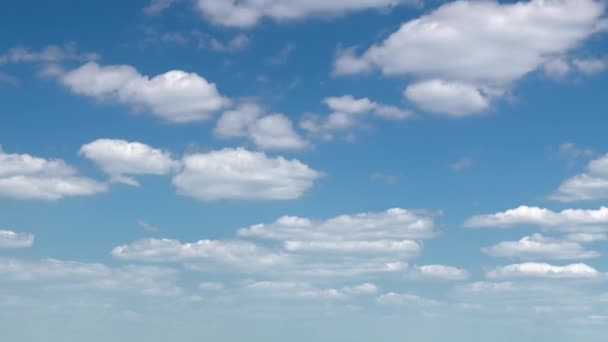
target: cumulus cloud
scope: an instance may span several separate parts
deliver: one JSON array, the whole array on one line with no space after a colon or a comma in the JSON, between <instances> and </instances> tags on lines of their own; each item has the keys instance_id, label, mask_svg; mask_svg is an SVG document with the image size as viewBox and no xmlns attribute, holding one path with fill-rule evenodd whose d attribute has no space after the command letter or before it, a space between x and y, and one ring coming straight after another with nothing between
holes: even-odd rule
<instances>
[{"instance_id":1,"label":"cumulus cloud","mask_svg":"<svg viewBox=\"0 0 608 342\"><path fill-rule=\"evenodd\" d=\"M80 154L91 160L110 176L112 181L138 186L138 181L129 176L140 175L165 175L169 173L178 166L178 162L173 160L169 152L154 148L142 143L115 139L99 139L84 145L80 149Z\"/></svg>"},{"instance_id":2,"label":"cumulus cloud","mask_svg":"<svg viewBox=\"0 0 608 342\"><path fill-rule=\"evenodd\" d=\"M550 61L565 55L594 33L598 32L597 25L604 20L605 4L597 0L537 0L515 3L500 3L496 1L468 1L460 0L445 4L430 13L405 23L381 43L375 44L359 55L352 47L339 52L335 61L334 73L338 75L357 74L379 69L386 75L411 75L419 79L404 92L408 99L425 110L461 116L487 110L492 100L500 96L516 81Z\"/></svg>"},{"instance_id":3,"label":"cumulus cloud","mask_svg":"<svg viewBox=\"0 0 608 342\"><path fill-rule=\"evenodd\" d=\"M608 225L608 208L602 207L596 210L578 209L566 209L560 212L555 212L544 208L524 206L493 214L483 215L479 215L471 217L464 222L463 226L469 228L508 228L520 225L533 225L538 226L546 230L557 230L577 232L592 232L595 230L602 230L602 226Z\"/></svg>"},{"instance_id":4,"label":"cumulus cloud","mask_svg":"<svg viewBox=\"0 0 608 342\"><path fill-rule=\"evenodd\" d=\"M469 274L466 270L459 268L451 266L441 265L424 265L422 266L416 266L412 274L415 277L423 279L440 280L465 280L469 278Z\"/></svg>"},{"instance_id":5,"label":"cumulus cloud","mask_svg":"<svg viewBox=\"0 0 608 342\"><path fill-rule=\"evenodd\" d=\"M563 202L569 202L604 199L608 198L608 154L591 161L587 166L585 172L565 180L551 196L549 198Z\"/></svg>"},{"instance_id":6,"label":"cumulus cloud","mask_svg":"<svg viewBox=\"0 0 608 342\"><path fill-rule=\"evenodd\" d=\"M487 277L492 279L505 278L543 278L566 279L587 279L600 277L601 273L589 266L581 263L562 266L556 266L545 263L537 263L527 262L529 263L515 264L497 268L486 273Z\"/></svg>"},{"instance_id":7,"label":"cumulus cloud","mask_svg":"<svg viewBox=\"0 0 608 342\"><path fill-rule=\"evenodd\" d=\"M361 1L337 0L325 2L302 0L276 0L266 1L246 0L242 1L230 0L225 1L211 0L196 0L197 7L206 18L217 25L236 27L248 27L255 26L261 19L266 18L281 22L285 21L300 20L313 16L320 16L325 17L343 15L351 12L374 9L384 9L401 4L418 4L416 0L369 0Z\"/></svg>"},{"instance_id":8,"label":"cumulus cloud","mask_svg":"<svg viewBox=\"0 0 608 342\"><path fill-rule=\"evenodd\" d=\"M34 241L35 237L33 234L19 233L13 231L5 230L0 230L0 249L5 248L9 249L22 248L28 248L33 246Z\"/></svg>"},{"instance_id":9,"label":"cumulus cloud","mask_svg":"<svg viewBox=\"0 0 608 342\"><path fill-rule=\"evenodd\" d=\"M496 257L502 257L527 260L550 259L560 260L575 259L586 259L599 257L601 254L595 251L586 250L580 243L572 241L555 239L544 236L540 234L535 234L523 238L518 241L509 241L501 242L494 246L481 249L484 253Z\"/></svg>"},{"instance_id":10,"label":"cumulus cloud","mask_svg":"<svg viewBox=\"0 0 608 342\"><path fill-rule=\"evenodd\" d=\"M316 180L321 177L321 173L313 169L297 160L288 160L282 157L272 158L261 152L253 152L240 148L236 149L226 149L204 153L189 154L182 159L182 168L173 179L173 183L177 189L179 194L196 198L203 201L211 201L231 199L250 200L286 200L298 198L311 188Z\"/></svg>"},{"instance_id":11,"label":"cumulus cloud","mask_svg":"<svg viewBox=\"0 0 608 342\"><path fill-rule=\"evenodd\" d=\"M236 108L225 112L220 117L214 130L215 135L221 138L248 138L259 148L267 150L273 150L288 149L299 150L308 146L308 143L300 137L298 133L294 130L293 124L289 118L283 114L277 113L267 114L262 107L254 103L244 103Z\"/></svg>"},{"instance_id":12,"label":"cumulus cloud","mask_svg":"<svg viewBox=\"0 0 608 342\"><path fill-rule=\"evenodd\" d=\"M417 82L408 86L404 93L407 99L423 110L435 113L446 114L457 117L465 116L485 111L490 105L490 100L478 88L463 83L449 82L437 79Z\"/></svg>"},{"instance_id":13,"label":"cumulus cloud","mask_svg":"<svg viewBox=\"0 0 608 342\"><path fill-rule=\"evenodd\" d=\"M55 159L46 159L32 156L28 154L7 154L0 148L0 197L24 200L56 200L67 197L93 195L107 190L107 185L86 177L80 176L77 170L61 160Z\"/></svg>"},{"instance_id":14,"label":"cumulus cloud","mask_svg":"<svg viewBox=\"0 0 608 342\"><path fill-rule=\"evenodd\" d=\"M173 70L150 78L141 74L134 68L128 65L116 65L102 66L92 61L78 68L68 71L60 71L57 76L62 84L73 93L94 98L101 101L116 102L130 106L133 110L148 112L166 121L174 123L184 123L207 120L215 113L229 105L230 100L220 94L216 85L195 73L189 73L179 70Z\"/></svg>"},{"instance_id":15,"label":"cumulus cloud","mask_svg":"<svg viewBox=\"0 0 608 342\"><path fill-rule=\"evenodd\" d=\"M334 132L343 132L363 125L365 117L370 115L387 120L402 120L410 117L414 114L410 111L393 106L386 105L375 102L367 98L354 98L351 94L339 97L329 97L324 99L324 104L332 111L326 117L322 117L312 114L305 116L300 123L301 128L313 135L320 136L330 140Z\"/></svg>"}]
</instances>

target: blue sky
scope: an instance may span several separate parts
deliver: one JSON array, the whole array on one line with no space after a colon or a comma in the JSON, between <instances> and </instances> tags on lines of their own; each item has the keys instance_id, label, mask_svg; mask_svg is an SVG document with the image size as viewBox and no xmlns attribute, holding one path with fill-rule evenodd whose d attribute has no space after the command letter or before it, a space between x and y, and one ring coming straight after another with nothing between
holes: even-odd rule
<instances>
[{"instance_id":1,"label":"blue sky","mask_svg":"<svg viewBox=\"0 0 608 342\"><path fill-rule=\"evenodd\" d=\"M602 341L608 332L608 247L608 150L605 90L608 83L607 3L597 0L463 1L368 0L364 1L245 0L241 1L178 0L82 2L68 1L6 4L0 14L0 287L0 329L9 341L203 341L368 341L372 340L467 341Z\"/></svg>"}]
</instances>

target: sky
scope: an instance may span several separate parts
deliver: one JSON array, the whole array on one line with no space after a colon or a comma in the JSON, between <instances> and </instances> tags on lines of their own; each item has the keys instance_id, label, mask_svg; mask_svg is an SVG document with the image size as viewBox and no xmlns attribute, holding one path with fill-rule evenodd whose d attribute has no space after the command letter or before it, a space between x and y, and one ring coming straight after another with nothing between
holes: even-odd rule
<instances>
[{"instance_id":1,"label":"sky","mask_svg":"<svg viewBox=\"0 0 608 342\"><path fill-rule=\"evenodd\" d=\"M606 90L608 83L608 3L603 0L358 0L177 0L91 1L59 0L51 2L6 2L0 14L0 328L2 339L15 342L198 341L328 342L383 341L604 341L608 331L608 155Z\"/></svg>"}]
</instances>

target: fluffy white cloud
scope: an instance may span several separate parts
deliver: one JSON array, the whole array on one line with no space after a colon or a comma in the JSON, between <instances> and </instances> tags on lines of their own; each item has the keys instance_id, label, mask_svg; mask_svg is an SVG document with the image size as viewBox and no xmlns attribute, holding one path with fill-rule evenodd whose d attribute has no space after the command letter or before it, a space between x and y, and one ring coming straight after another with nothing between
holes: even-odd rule
<instances>
[{"instance_id":1,"label":"fluffy white cloud","mask_svg":"<svg viewBox=\"0 0 608 342\"><path fill-rule=\"evenodd\" d=\"M19 199L57 200L65 197L90 195L106 191L107 185L79 175L78 171L61 160L49 160L32 156L27 154L7 154L0 148L0 197Z\"/></svg>"},{"instance_id":2,"label":"fluffy white cloud","mask_svg":"<svg viewBox=\"0 0 608 342\"><path fill-rule=\"evenodd\" d=\"M117 268L112 268L100 263L84 263L51 259L47 259L35 261L29 261L18 259L0 259L0 283L7 282L29 282L40 285L41 288L75 290L93 290L136 293L152 296L173 296L178 295L183 291L176 285L177 277L177 272L172 269L147 266L125 266Z\"/></svg>"},{"instance_id":3,"label":"fluffy white cloud","mask_svg":"<svg viewBox=\"0 0 608 342\"><path fill-rule=\"evenodd\" d=\"M601 276L601 273L595 269L585 264L580 263L563 266L556 266L545 263L530 263L515 264L497 268L486 273L487 277L492 279L501 278L545 278L568 279L581 279L596 278Z\"/></svg>"},{"instance_id":4,"label":"fluffy white cloud","mask_svg":"<svg viewBox=\"0 0 608 342\"><path fill-rule=\"evenodd\" d=\"M219 93L215 84L211 83L195 73L189 73L179 70L173 70L151 78L140 74L133 66L123 65L102 66L94 62L90 62L76 69L66 72L60 72L58 76L62 84L76 94L87 96L100 100L117 102L130 106L135 110L149 112L169 122L182 123L207 120L211 115L227 106L231 102Z\"/></svg>"},{"instance_id":5,"label":"fluffy white cloud","mask_svg":"<svg viewBox=\"0 0 608 342\"><path fill-rule=\"evenodd\" d=\"M536 234L522 238L518 241L509 241L501 242L494 246L481 249L484 253L496 257L501 257L530 260L545 259L554 259L558 260L575 259L585 259L599 257L601 254L595 251L586 250L580 243L572 241L554 239L546 237L540 234Z\"/></svg>"},{"instance_id":6,"label":"fluffy white cloud","mask_svg":"<svg viewBox=\"0 0 608 342\"><path fill-rule=\"evenodd\" d=\"M339 97L329 97L324 99L324 103L331 110L330 114L325 117L321 117L317 115L309 114L301 120L300 126L309 133L330 139L334 131L345 131L363 125L363 119L370 114L382 119L391 120L402 120L412 116L412 112L394 106L390 106L378 103L366 98L354 98L351 94Z\"/></svg>"},{"instance_id":7,"label":"fluffy white cloud","mask_svg":"<svg viewBox=\"0 0 608 342\"><path fill-rule=\"evenodd\" d=\"M444 4L432 12L405 23L381 43L372 46L358 56L353 48L341 50L335 62L334 74L354 74L379 69L386 75L412 75L422 80L422 85L405 92L407 96L423 109L460 115L482 111L487 108L491 99L488 95L498 96L515 81L544 65L549 61L566 54L587 38L598 31L597 26L603 19L606 4L597 0L537 0L515 3L500 3L496 1L468 1L460 0ZM437 99L440 104L434 104L432 99ZM464 99L456 99L459 93Z\"/></svg>"},{"instance_id":8,"label":"fluffy white cloud","mask_svg":"<svg viewBox=\"0 0 608 342\"><path fill-rule=\"evenodd\" d=\"M604 199L608 197L608 154L591 161L587 166L585 172L568 179L564 181L554 193L549 197L558 201L567 202Z\"/></svg>"},{"instance_id":9,"label":"fluffy white cloud","mask_svg":"<svg viewBox=\"0 0 608 342\"><path fill-rule=\"evenodd\" d=\"M555 212L547 209L536 207L520 206L520 207L502 212L486 215L479 215L471 217L464 222L464 227L473 228L507 228L519 225L535 225L547 230L560 230L577 232L599 230L608 224L608 207L602 207L596 210L574 209L566 209L560 212Z\"/></svg>"},{"instance_id":10,"label":"fluffy white cloud","mask_svg":"<svg viewBox=\"0 0 608 342\"><path fill-rule=\"evenodd\" d=\"M35 236L32 234L21 233L17 233L12 231L4 230L0 230L0 249L5 248L11 248L9 249L18 248L28 248L32 246L34 242Z\"/></svg>"},{"instance_id":11,"label":"fluffy white cloud","mask_svg":"<svg viewBox=\"0 0 608 342\"><path fill-rule=\"evenodd\" d=\"M478 113L484 111L489 107L490 103L489 99L477 87L461 83L453 82L449 82L437 79L418 82L410 85L406 89L404 93L408 100L420 108L426 111L460 117Z\"/></svg>"},{"instance_id":12,"label":"fluffy white cloud","mask_svg":"<svg viewBox=\"0 0 608 342\"><path fill-rule=\"evenodd\" d=\"M357 1L345 0L323 1L297 0L271 0L267 1L249 0L238 1L234 0L196 0L197 6L201 13L214 24L225 26L240 27L250 27L255 25L264 18L269 18L276 21L300 20L312 16L320 16L325 17L343 15L350 12L374 9L383 9L404 3L415 4L419 2L414 0L369 0Z\"/></svg>"},{"instance_id":13,"label":"fluffy white cloud","mask_svg":"<svg viewBox=\"0 0 608 342\"><path fill-rule=\"evenodd\" d=\"M182 161L182 168L173 179L173 183L180 194L193 197L203 201L210 201L230 199L253 200L286 200L298 198L311 188L321 174L297 160L288 160L282 157L271 158L260 152L252 152L238 147L238 149L226 149L204 153L193 154L185 156Z\"/></svg>"},{"instance_id":14,"label":"fluffy white cloud","mask_svg":"<svg viewBox=\"0 0 608 342\"><path fill-rule=\"evenodd\" d=\"M231 138L240 137L249 138L259 148L268 150L291 149L297 150L302 149L308 146L307 142L301 138L295 130L291 121L287 116L278 113L270 114L265 114L264 109L258 105L253 103L246 103L234 109L224 112L218 121L214 133L221 138Z\"/></svg>"},{"instance_id":15,"label":"fluffy white cloud","mask_svg":"<svg viewBox=\"0 0 608 342\"><path fill-rule=\"evenodd\" d=\"M91 160L96 164L106 173L111 176L112 181L125 183L132 185L138 185L138 181L128 176L137 175L164 175L169 173L178 166L178 162L172 159L170 153L162 150L153 148L143 143L114 139L98 139L81 147L80 154Z\"/></svg>"},{"instance_id":16,"label":"fluffy white cloud","mask_svg":"<svg viewBox=\"0 0 608 342\"><path fill-rule=\"evenodd\" d=\"M418 277L423 279L442 280L465 280L469 278L469 274L466 270L459 268L451 266L441 265L425 265L421 266L417 266L413 272L413 276Z\"/></svg>"}]
</instances>

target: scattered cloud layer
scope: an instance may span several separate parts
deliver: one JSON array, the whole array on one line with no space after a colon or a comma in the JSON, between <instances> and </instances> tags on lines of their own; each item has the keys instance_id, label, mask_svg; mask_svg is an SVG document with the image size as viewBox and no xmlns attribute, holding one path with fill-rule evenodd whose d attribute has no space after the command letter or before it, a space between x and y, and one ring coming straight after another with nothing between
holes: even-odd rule
<instances>
[{"instance_id":1,"label":"scattered cloud layer","mask_svg":"<svg viewBox=\"0 0 608 342\"><path fill-rule=\"evenodd\" d=\"M562 266L556 266L545 263L529 263L515 264L497 268L486 273L486 276L491 279L512 278L532 278L567 279L589 279L601 277L601 273L589 266L581 263Z\"/></svg>"},{"instance_id":2,"label":"scattered cloud layer","mask_svg":"<svg viewBox=\"0 0 608 342\"><path fill-rule=\"evenodd\" d=\"M9 154L0 149L0 197L24 200L56 200L66 197L91 195L107 191L107 185L98 181L80 175L76 169L59 159L46 159L32 156L28 154Z\"/></svg>"},{"instance_id":3,"label":"scattered cloud layer","mask_svg":"<svg viewBox=\"0 0 608 342\"><path fill-rule=\"evenodd\" d=\"M76 94L90 97L100 101L114 102L127 105L137 112L146 112L157 116L166 121L174 123L184 123L207 120L215 113L230 105L230 100L220 94L215 85L197 74L178 70L173 70L153 77L149 77L141 74L134 68L128 65L116 65L102 66L92 61L78 68L68 71L59 71L57 76L62 84L68 89Z\"/></svg>"},{"instance_id":4,"label":"scattered cloud layer","mask_svg":"<svg viewBox=\"0 0 608 342\"><path fill-rule=\"evenodd\" d=\"M514 3L500 3L496 1L473 2L460 0L445 4L430 13L405 23L381 43L376 44L359 54L352 48L340 50L335 61L334 73L338 75L358 74L378 69L386 75L411 75L419 79L406 88L405 94L408 99L424 110L456 116L464 116L486 111L494 99L502 96L514 82L557 58L566 55L586 39L598 31L597 27L604 19L605 3L595 0L533 1ZM599 69L595 66L586 69Z\"/></svg>"}]
</instances>

